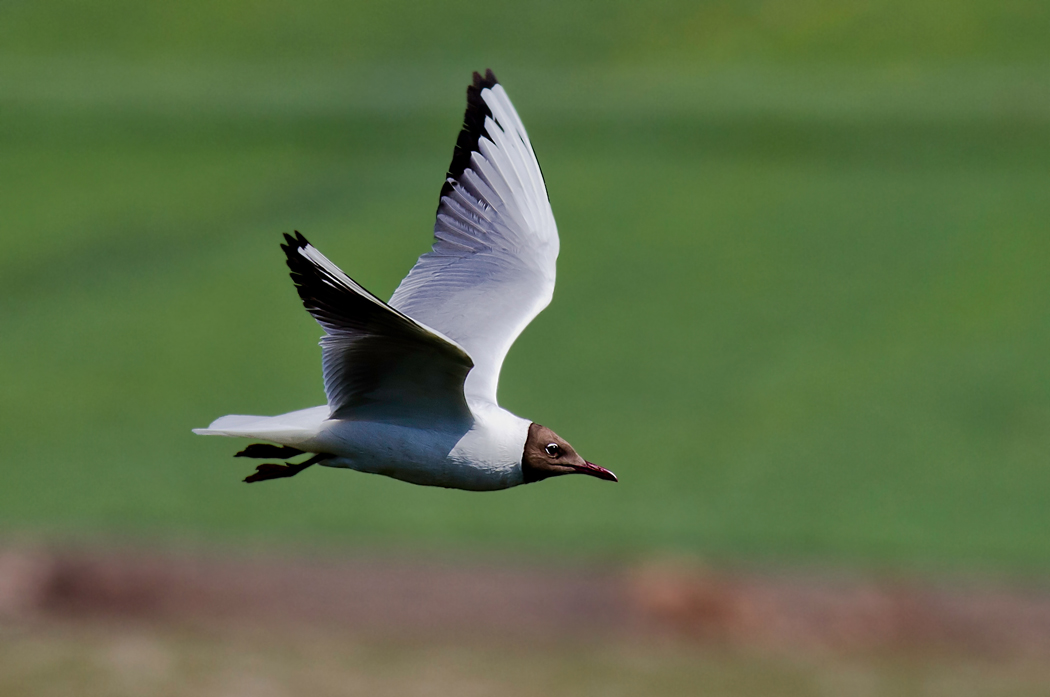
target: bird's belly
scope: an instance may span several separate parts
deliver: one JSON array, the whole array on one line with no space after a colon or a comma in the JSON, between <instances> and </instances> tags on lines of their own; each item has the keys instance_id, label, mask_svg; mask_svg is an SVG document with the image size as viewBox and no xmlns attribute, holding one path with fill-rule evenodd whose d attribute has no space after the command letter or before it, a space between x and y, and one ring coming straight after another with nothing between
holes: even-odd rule
<instances>
[{"instance_id":1,"label":"bird's belly","mask_svg":"<svg viewBox=\"0 0 1050 697\"><path fill-rule=\"evenodd\" d=\"M311 446L311 450L333 453L336 457L322 463L327 466L383 475L415 484L480 491L503 489L518 483L511 472L500 469L480 466L455 456L453 450L464 434L447 431L435 431L382 423L354 421L336 421L322 430Z\"/></svg>"}]
</instances>

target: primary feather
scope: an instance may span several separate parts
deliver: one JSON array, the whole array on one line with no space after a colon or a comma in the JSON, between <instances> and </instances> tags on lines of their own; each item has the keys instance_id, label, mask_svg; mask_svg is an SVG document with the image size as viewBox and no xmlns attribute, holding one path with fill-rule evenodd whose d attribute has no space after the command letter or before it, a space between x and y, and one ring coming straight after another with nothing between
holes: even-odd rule
<instances>
[{"instance_id":1,"label":"primary feather","mask_svg":"<svg viewBox=\"0 0 1050 697\"><path fill-rule=\"evenodd\" d=\"M484 78L475 72L474 83L468 90L468 103L463 126L441 194L431 251L422 256L391 297L390 305L452 339L466 350L476 365L466 378L466 397L496 404L500 368L511 345L533 318L550 303L554 290L559 239L540 168L523 125L510 101L490 70Z\"/></svg>"}]
</instances>

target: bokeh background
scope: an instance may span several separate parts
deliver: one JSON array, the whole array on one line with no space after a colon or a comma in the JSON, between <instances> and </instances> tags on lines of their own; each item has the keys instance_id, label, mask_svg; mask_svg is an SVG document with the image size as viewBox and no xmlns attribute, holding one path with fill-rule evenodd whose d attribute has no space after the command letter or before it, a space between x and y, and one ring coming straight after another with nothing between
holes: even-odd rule
<instances>
[{"instance_id":1,"label":"bokeh background","mask_svg":"<svg viewBox=\"0 0 1050 697\"><path fill-rule=\"evenodd\" d=\"M921 577L993 577L1042 585L1050 566L1050 5L1035 0L518 2L97 2L5 0L0 11L0 533L8 546L319 550L337 556L386 553L628 566L667 556L718 568L814 568ZM379 477L316 468L288 481L245 487L252 464L230 458L239 442L191 436L190 430L226 413L274 414L323 403L316 324L302 309L281 261L280 233L297 229L364 286L386 298L430 242L434 209L461 120L470 73L492 67L512 97L538 151L562 239L556 299L514 345L501 375L500 404L557 430L588 457L620 475L618 486L576 477L487 495L419 488ZM838 668L711 652L688 643L663 652L616 685L599 683L610 667L581 657L582 673L560 672L565 651L532 646L546 694L689 694L702 683L715 694L773 694L771 684L803 694L953 694L913 664ZM422 682L460 692L517 694L534 674L498 661L371 645L357 636L338 661L331 694L414 694L404 675L429 675L419 662L448 669ZM0 680L27 694L51 694L71 657L92 650L95 629L33 626L0 634ZM996 667L975 694L1046 694L1050 679ZM203 639L150 630L155 649L189 662ZM244 694L296 694L311 666L305 662ZM181 694L177 670L161 681L135 683L129 694ZM82 678L108 695L117 679L102 669ZM361 683L372 650L387 669ZM22 651L38 654L39 670L23 670Z\"/></svg>"}]
</instances>

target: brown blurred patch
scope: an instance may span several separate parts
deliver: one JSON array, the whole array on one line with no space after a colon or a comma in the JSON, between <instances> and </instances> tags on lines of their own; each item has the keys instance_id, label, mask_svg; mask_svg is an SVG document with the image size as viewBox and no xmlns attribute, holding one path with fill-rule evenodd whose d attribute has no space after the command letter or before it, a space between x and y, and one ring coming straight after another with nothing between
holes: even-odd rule
<instances>
[{"instance_id":1,"label":"brown blurred patch","mask_svg":"<svg viewBox=\"0 0 1050 697\"><path fill-rule=\"evenodd\" d=\"M662 625L698 639L743 645L828 651L853 651L927 649L974 652L996 656L1050 655L1050 591L1045 587L998 586L985 582L866 577L858 575L800 573L734 574L681 563L660 563L641 567L632 572L631 597L645 615Z\"/></svg>"},{"instance_id":2,"label":"brown blurred patch","mask_svg":"<svg viewBox=\"0 0 1050 697\"><path fill-rule=\"evenodd\" d=\"M51 556L40 551L30 548L0 549L0 620L24 615L33 612L46 604L52 571Z\"/></svg>"},{"instance_id":3,"label":"brown blurred patch","mask_svg":"<svg viewBox=\"0 0 1050 697\"><path fill-rule=\"evenodd\" d=\"M0 618L102 618L208 626L244 625L333 627L366 638L442 640L569 641L579 637L624 638L670 636L704 643L788 650L848 652L931 648L993 656L1050 656L1050 589L827 574L730 572L683 562L660 562L631 567L546 567L372 558L346 560L269 557L225 558L217 555L135 550L9 550L0 552Z\"/></svg>"}]
</instances>

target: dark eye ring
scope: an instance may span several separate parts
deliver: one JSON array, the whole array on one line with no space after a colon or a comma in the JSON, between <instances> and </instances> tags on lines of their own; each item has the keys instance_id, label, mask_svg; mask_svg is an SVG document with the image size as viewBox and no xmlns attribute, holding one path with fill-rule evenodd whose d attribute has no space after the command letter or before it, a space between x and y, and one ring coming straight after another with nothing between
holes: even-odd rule
<instances>
[{"instance_id":1,"label":"dark eye ring","mask_svg":"<svg viewBox=\"0 0 1050 697\"><path fill-rule=\"evenodd\" d=\"M550 443L545 446L545 451L548 455L552 457L556 457L560 455L561 451L560 447L555 443Z\"/></svg>"}]
</instances>

